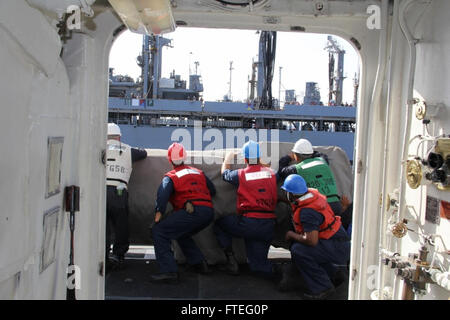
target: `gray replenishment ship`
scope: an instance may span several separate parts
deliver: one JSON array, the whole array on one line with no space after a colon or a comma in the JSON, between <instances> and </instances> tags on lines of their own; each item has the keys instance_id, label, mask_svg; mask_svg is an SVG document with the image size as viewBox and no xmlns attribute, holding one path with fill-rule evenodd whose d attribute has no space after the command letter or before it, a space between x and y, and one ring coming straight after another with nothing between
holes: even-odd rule
<instances>
[{"instance_id":1,"label":"gray replenishment ship","mask_svg":"<svg viewBox=\"0 0 450 320\"><path fill-rule=\"evenodd\" d=\"M271 87L275 55L273 43L276 39L276 32L261 31L260 35L259 48L259 61L253 63L248 100L244 102L231 101L227 94L222 101L204 101L202 97L203 87L201 76L196 72L189 76L189 84L173 71L168 79L161 77L162 47L170 45L171 40L157 35L144 35L141 55L136 60L141 69L141 77L136 81L128 76L114 75L112 67L109 72L109 122L117 123L121 129L124 142L137 147L165 149L174 141L181 141L191 150L219 149L239 146L230 146L220 141L211 147L211 138L206 139L202 136L201 143L194 142L195 129L204 129L213 128L224 137L239 130L249 137L254 137L260 141L294 142L301 138L309 139L313 145L330 146L337 146L343 149L352 163L353 161L354 139L356 115L357 80L355 83L355 98L352 105L342 103L343 64L344 52L333 37L328 37L329 67L330 92L327 106L322 103L319 90L316 82L307 82L303 103L298 102L294 90L286 90L284 107L280 105L280 101L272 97ZM184 128L181 132L175 129Z\"/></svg>"}]
</instances>

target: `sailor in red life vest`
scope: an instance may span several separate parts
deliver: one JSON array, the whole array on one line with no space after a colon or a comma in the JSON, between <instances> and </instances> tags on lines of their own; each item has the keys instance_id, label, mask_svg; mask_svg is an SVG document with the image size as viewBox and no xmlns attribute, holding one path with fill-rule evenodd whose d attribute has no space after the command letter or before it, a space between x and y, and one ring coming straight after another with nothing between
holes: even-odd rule
<instances>
[{"instance_id":1,"label":"sailor in red life vest","mask_svg":"<svg viewBox=\"0 0 450 320\"><path fill-rule=\"evenodd\" d=\"M173 143L168 150L168 159L174 169L166 173L158 190L155 211L155 223L152 230L156 259L160 269L160 273L151 276L151 281L158 282L178 282L178 268L171 247L171 241L176 239L187 260L187 264L196 271L202 273L209 273L209 269L204 257L191 237L208 226L214 220L214 212L211 198L216 192L214 185L201 170L185 165L186 151L180 143ZM173 205L173 213L162 220L168 201Z\"/></svg>"},{"instance_id":2,"label":"sailor in red life vest","mask_svg":"<svg viewBox=\"0 0 450 320\"><path fill-rule=\"evenodd\" d=\"M250 269L259 275L272 277L274 275L272 265L268 258L268 253L273 235L276 218L274 211L277 203L277 179L273 170L262 165L259 160L259 144L253 141L249 141L242 148L243 153L247 167L243 169L230 170L232 158L236 155L232 153L227 153L221 171L223 179L237 187L237 215L228 215L216 220L214 230L219 243L224 250L227 260L226 271L232 274L239 274L239 267L232 250L232 236L245 239L247 257Z\"/></svg>"},{"instance_id":3,"label":"sailor in red life vest","mask_svg":"<svg viewBox=\"0 0 450 320\"><path fill-rule=\"evenodd\" d=\"M287 231L285 239L293 242L290 248L292 260L301 274L309 291L303 297L309 299L327 299L335 290L334 282L338 269L333 265L346 265L350 256L350 242L346 232L342 226L339 216L335 216L324 195L320 194L316 189L308 188L304 179L296 174L291 174L286 179L281 188L287 192L287 198L291 203L293 214L292 220L295 231Z\"/></svg>"}]
</instances>

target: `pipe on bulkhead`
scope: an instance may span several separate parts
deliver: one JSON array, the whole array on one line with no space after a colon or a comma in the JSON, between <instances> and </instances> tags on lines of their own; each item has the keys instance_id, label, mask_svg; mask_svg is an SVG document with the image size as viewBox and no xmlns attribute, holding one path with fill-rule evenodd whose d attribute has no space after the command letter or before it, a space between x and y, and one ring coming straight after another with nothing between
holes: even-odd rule
<instances>
[{"instance_id":1,"label":"pipe on bulkhead","mask_svg":"<svg viewBox=\"0 0 450 320\"><path fill-rule=\"evenodd\" d=\"M408 283L404 280L403 283L403 288L401 300L414 300L415 295L413 291L412 285Z\"/></svg>"},{"instance_id":2,"label":"pipe on bulkhead","mask_svg":"<svg viewBox=\"0 0 450 320\"><path fill-rule=\"evenodd\" d=\"M383 84L385 78L387 62L387 50L388 28L388 0L382 0L381 5L381 18L384 23L381 28L379 42L379 56L378 65L375 83L372 96L371 107L374 108L380 104L381 96L382 92ZM383 114L383 108L380 108L379 116L381 121L385 120L385 116Z\"/></svg>"},{"instance_id":3,"label":"pipe on bulkhead","mask_svg":"<svg viewBox=\"0 0 450 320\"><path fill-rule=\"evenodd\" d=\"M400 176L399 197L399 208L398 212L399 216L399 221L402 221L404 217L406 204L405 199L406 183L405 166L408 156L408 150L409 146L408 142L409 132L411 128L411 112L413 104L413 94L415 73L416 61L416 46L417 40L413 38L412 34L407 25L405 15L406 10L417 0L407 0L401 3L402 6L399 13L399 19L400 27L408 43L410 54L410 58L408 82L406 106L406 112L405 116L406 122L403 134Z\"/></svg>"},{"instance_id":4,"label":"pipe on bulkhead","mask_svg":"<svg viewBox=\"0 0 450 320\"><path fill-rule=\"evenodd\" d=\"M385 23L380 34L379 47L379 63L377 73L376 82L373 94L372 108L380 103L382 90L382 84L385 77L385 72L387 64L387 52L388 24L388 0L383 0L381 4L381 16ZM385 195L387 175L387 159L388 147L387 147L389 138L388 131L388 126L390 115L390 104L389 101L386 105L385 118L385 135L384 152L383 167L384 175L382 185L382 196ZM383 251L386 246L385 239L385 232L386 232L384 211L385 205L385 197L383 196L381 210L381 220L379 234L380 246ZM379 263L378 270L378 291L385 287L385 271L381 262ZM394 26L391 24L391 42L392 44ZM397 10L397 6L394 2L394 22ZM379 294L380 299L384 299L384 294ZM391 56L392 54L393 47L391 44ZM381 107L380 109L380 117L382 117Z\"/></svg>"}]
</instances>

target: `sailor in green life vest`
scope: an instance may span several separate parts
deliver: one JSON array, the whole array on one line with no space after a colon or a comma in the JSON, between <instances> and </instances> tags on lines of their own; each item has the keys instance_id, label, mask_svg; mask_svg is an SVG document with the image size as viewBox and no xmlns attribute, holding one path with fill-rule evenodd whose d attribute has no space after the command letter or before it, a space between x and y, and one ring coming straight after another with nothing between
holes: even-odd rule
<instances>
[{"instance_id":1,"label":"sailor in green life vest","mask_svg":"<svg viewBox=\"0 0 450 320\"><path fill-rule=\"evenodd\" d=\"M297 174L303 177L307 184L308 188L312 188L316 189L327 197L327 200L335 215L341 215L342 211L342 206L340 202L340 198L337 192L337 188L334 175L328 163L328 157L325 155L313 150L311 143L305 139L300 139L295 144L292 150L292 154L282 157L279 161L279 165L278 174L282 180L291 174ZM292 160L295 160L296 164L289 165ZM344 222L344 227L347 228L347 227Z\"/></svg>"}]
</instances>

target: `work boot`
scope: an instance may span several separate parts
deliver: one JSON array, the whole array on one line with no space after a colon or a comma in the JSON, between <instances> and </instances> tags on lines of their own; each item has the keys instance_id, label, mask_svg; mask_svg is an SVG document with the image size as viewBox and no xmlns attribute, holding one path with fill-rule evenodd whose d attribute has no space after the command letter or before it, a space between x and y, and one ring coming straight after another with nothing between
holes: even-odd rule
<instances>
[{"instance_id":1,"label":"work boot","mask_svg":"<svg viewBox=\"0 0 450 320\"><path fill-rule=\"evenodd\" d=\"M178 283L179 279L178 274L177 272L169 272L167 273L161 273L153 275L150 277L150 281L152 282L159 283L163 282L164 283Z\"/></svg>"},{"instance_id":2,"label":"work boot","mask_svg":"<svg viewBox=\"0 0 450 320\"><path fill-rule=\"evenodd\" d=\"M110 254L110 255L106 260L106 269L105 273L107 274L110 272L122 270L124 267L124 258L123 256L121 257L115 254Z\"/></svg>"},{"instance_id":3,"label":"work boot","mask_svg":"<svg viewBox=\"0 0 450 320\"><path fill-rule=\"evenodd\" d=\"M290 263L282 265L282 270L281 279L278 285L278 290L282 292L297 291L295 290L303 291L307 288L302 276L297 269L294 264Z\"/></svg>"},{"instance_id":4,"label":"work boot","mask_svg":"<svg viewBox=\"0 0 450 320\"><path fill-rule=\"evenodd\" d=\"M342 284L349 281L348 274L349 273L342 271L344 270L338 270L333 276L330 280L331 280L335 288L339 287Z\"/></svg>"},{"instance_id":5,"label":"work boot","mask_svg":"<svg viewBox=\"0 0 450 320\"><path fill-rule=\"evenodd\" d=\"M194 266L194 270L198 273L203 274L210 274L211 272L207 263L204 259L201 263Z\"/></svg>"},{"instance_id":6,"label":"work boot","mask_svg":"<svg viewBox=\"0 0 450 320\"><path fill-rule=\"evenodd\" d=\"M273 263L272 266L272 274L273 274L275 278L281 278L281 277L283 273L283 264Z\"/></svg>"},{"instance_id":7,"label":"work boot","mask_svg":"<svg viewBox=\"0 0 450 320\"><path fill-rule=\"evenodd\" d=\"M228 273L234 275L238 275L239 273L239 266L236 259L235 258L233 252L229 251L227 252L225 252L227 258L227 262L223 269Z\"/></svg>"},{"instance_id":8,"label":"work boot","mask_svg":"<svg viewBox=\"0 0 450 320\"><path fill-rule=\"evenodd\" d=\"M211 271L206 261L204 259L202 262L194 265L187 265L186 269L184 270L191 272L193 272L201 274L210 274L211 272Z\"/></svg>"},{"instance_id":9,"label":"work boot","mask_svg":"<svg viewBox=\"0 0 450 320\"><path fill-rule=\"evenodd\" d=\"M107 258L105 262L105 273L106 275L110 273L111 272L116 271L118 266L116 266L118 265L109 258Z\"/></svg>"},{"instance_id":10,"label":"work boot","mask_svg":"<svg viewBox=\"0 0 450 320\"><path fill-rule=\"evenodd\" d=\"M327 300L331 295L335 293L335 289L333 285L332 287L319 293L315 294L309 293L305 293L303 294L303 298L306 300Z\"/></svg>"},{"instance_id":11,"label":"work boot","mask_svg":"<svg viewBox=\"0 0 450 320\"><path fill-rule=\"evenodd\" d=\"M114 253L110 255L109 259L112 265L114 265L114 270L121 270L125 268L125 261L124 256L115 254Z\"/></svg>"}]
</instances>

